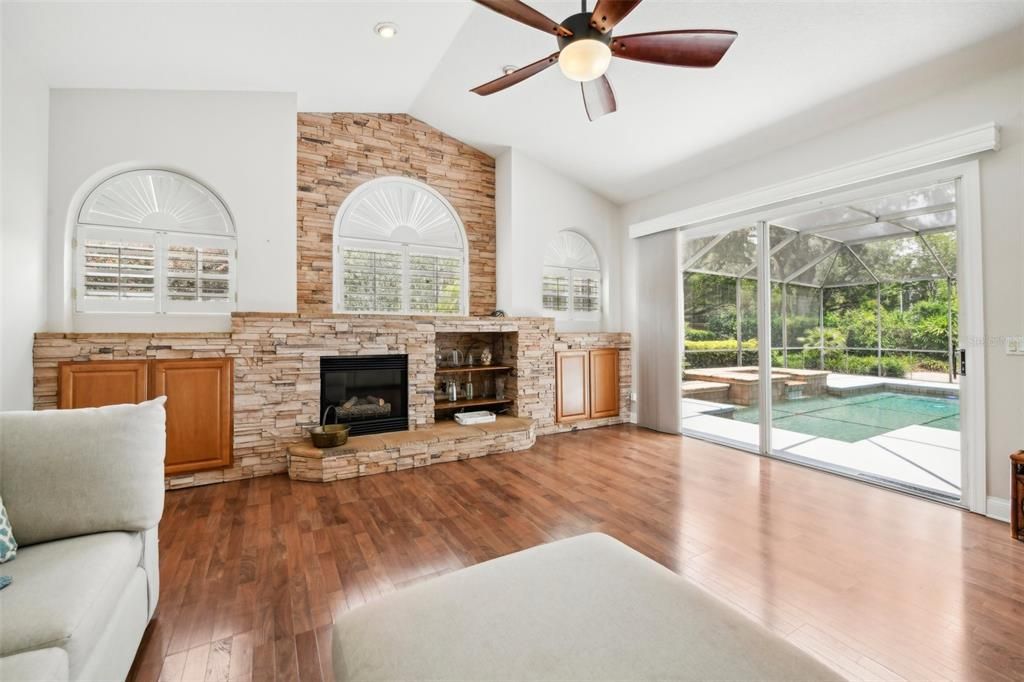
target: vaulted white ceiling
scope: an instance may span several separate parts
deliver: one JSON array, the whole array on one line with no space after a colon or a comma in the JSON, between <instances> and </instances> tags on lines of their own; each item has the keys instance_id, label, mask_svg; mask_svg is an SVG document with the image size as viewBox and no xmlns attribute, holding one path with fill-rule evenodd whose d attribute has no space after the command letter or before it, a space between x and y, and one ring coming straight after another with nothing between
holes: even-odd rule
<instances>
[{"instance_id":1,"label":"vaulted white ceiling","mask_svg":"<svg viewBox=\"0 0 1024 682\"><path fill-rule=\"evenodd\" d=\"M513 146L616 201L630 200L668 187L681 163L855 90L871 94L871 85L989 38L1024 20L1024 1L1008 0L989 2L852 2L693 2L678 0L647 0L615 30L619 34L678 28L724 28L739 31L739 38L717 69L689 70L614 60L609 73L620 111L591 124L586 119L578 87L553 68L509 90L485 98L470 93L468 89L499 76L502 65L524 65L558 49L552 37L499 16L467 0L347 2L136 2L4 3L3 41L39 69L52 87L261 90L297 92L300 111L406 112L490 152ZM579 11L579 2L533 2L556 21ZM400 34L392 41L381 40L371 30L379 21L397 22ZM887 102L870 103L879 112Z\"/></svg>"}]
</instances>

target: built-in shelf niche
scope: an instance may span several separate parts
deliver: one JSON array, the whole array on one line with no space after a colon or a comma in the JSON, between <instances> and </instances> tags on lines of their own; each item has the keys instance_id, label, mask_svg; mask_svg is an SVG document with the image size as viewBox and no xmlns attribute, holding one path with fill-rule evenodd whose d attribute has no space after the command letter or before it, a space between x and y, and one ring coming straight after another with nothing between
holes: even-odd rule
<instances>
[{"instance_id":1,"label":"built-in shelf niche","mask_svg":"<svg viewBox=\"0 0 1024 682\"><path fill-rule=\"evenodd\" d=\"M435 407L435 420L452 419L460 411L485 410L501 413L515 414L515 398L516 390L515 361L518 335L514 332L477 332L471 333L445 332L436 334ZM458 400L450 400L446 389L449 382L458 383ZM491 356L490 365L482 364L481 354L485 348L490 350ZM504 381L504 394L502 398L496 397L496 386L499 381ZM473 383L473 398L467 398L466 383ZM454 356L453 351L458 351L458 357Z\"/></svg>"}]
</instances>

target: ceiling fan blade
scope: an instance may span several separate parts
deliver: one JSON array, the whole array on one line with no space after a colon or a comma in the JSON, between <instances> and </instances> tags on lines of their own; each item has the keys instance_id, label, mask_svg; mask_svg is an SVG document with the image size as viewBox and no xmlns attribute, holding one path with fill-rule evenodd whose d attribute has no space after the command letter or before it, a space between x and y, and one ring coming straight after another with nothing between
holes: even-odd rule
<instances>
[{"instance_id":1,"label":"ceiling fan blade","mask_svg":"<svg viewBox=\"0 0 1024 682\"><path fill-rule=\"evenodd\" d=\"M592 13L591 20L591 26L602 33L607 33L625 18L643 0L599 0Z\"/></svg>"},{"instance_id":2,"label":"ceiling fan blade","mask_svg":"<svg viewBox=\"0 0 1024 682\"><path fill-rule=\"evenodd\" d=\"M573 36L572 32L533 8L518 0L474 0L479 4L507 17L548 33L564 37Z\"/></svg>"},{"instance_id":3,"label":"ceiling fan blade","mask_svg":"<svg viewBox=\"0 0 1024 682\"><path fill-rule=\"evenodd\" d=\"M586 111L590 121L595 121L602 116L615 112L617 108L614 93L606 76L601 77L590 81L582 82L581 87Z\"/></svg>"},{"instance_id":4,"label":"ceiling fan blade","mask_svg":"<svg viewBox=\"0 0 1024 682\"><path fill-rule=\"evenodd\" d=\"M559 53L555 52L551 55L475 88L470 91L483 96L493 94L525 80L543 71L557 62Z\"/></svg>"},{"instance_id":5,"label":"ceiling fan blade","mask_svg":"<svg viewBox=\"0 0 1024 682\"><path fill-rule=\"evenodd\" d=\"M638 61L686 67L708 68L717 65L738 36L736 32L724 30L680 30L628 35L614 38L611 45L612 53L618 57Z\"/></svg>"}]
</instances>

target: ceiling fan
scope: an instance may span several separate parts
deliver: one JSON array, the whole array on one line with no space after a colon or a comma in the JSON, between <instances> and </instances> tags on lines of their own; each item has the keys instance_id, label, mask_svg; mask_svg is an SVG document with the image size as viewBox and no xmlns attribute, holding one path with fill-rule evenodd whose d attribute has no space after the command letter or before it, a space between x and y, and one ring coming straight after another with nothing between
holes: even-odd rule
<instances>
[{"instance_id":1,"label":"ceiling fan","mask_svg":"<svg viewBox=\"0 0 1024 682\"><path fill-rule=\"evenodd\" d=\"M615 96L605 74L613 56L630 60L685 67L710 68L718 64L737 36L737 32L726 30L674 30L619 36L611 35L615 26L640 4L641 0L599 0L592 12L587 12L587 0L582 0L582 11L557 23L519 0L474 0L479 4L507 17L556 36L559 50L546 57L475 88L471 92L486 96L503 90L543 71L557 62L566 78L580 82L585 108L589 119L593 121L616 110Z\"/></svg>"}]
</instances>

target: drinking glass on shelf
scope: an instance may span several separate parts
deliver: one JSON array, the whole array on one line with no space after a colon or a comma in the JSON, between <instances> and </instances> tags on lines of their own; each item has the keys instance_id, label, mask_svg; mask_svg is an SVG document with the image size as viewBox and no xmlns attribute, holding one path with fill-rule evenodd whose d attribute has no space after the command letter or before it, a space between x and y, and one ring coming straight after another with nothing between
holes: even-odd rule
<instances>
[{"instance_id":1,"label":"drinking glass on shelf","mask_svg":"<svg viewBox=\"0 0 1024 682\"><path fill-rule=\"evenodd\" d=\"M500 400L505 400L505 377L495 377L495 399Z\"/></svg>"}]
</instances>

